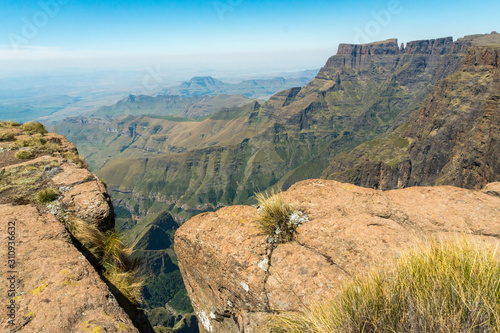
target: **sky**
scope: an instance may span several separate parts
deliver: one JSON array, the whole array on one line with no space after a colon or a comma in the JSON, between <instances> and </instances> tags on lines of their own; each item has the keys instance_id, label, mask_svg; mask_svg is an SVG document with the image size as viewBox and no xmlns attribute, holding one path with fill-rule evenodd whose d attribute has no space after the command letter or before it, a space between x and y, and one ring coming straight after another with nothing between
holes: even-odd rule
<instances>
[{"instance_id":1,"label":"sky","mask_svg":"<svg viewBox=\"0 0 500 333\"><path fill-rule=\"evenodd\" d=\"M394 38L401 42L450 36L457 38L470 34L500 31L500 0L484 0L479 3L468 0L445 1L441 0L390 0L312 1L190 0L182 1L148 0L1 0L0 5L0 72L14 72L18 70L51 70L73 68L130 68L167 63L176 67L237 68L250 67L260 69L294 70L320 68L336 51L339 43L363 43Z\"/></svg>"}]
</instances>

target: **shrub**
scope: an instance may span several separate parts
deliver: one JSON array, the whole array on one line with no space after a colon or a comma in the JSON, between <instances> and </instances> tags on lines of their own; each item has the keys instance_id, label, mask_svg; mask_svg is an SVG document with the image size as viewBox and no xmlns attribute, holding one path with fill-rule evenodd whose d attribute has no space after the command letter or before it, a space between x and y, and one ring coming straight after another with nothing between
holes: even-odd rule
<instances>
[{"instance_id":1,"label":"shrub","mask_svg":"<svg viewBox=\"0 0 500 333\"><path fill-rule=\"evenodd\" d=\"M297 228L302 224L308 221L308 217L296 206L285 202L281 193L270 192L272 193L260 193L256 195L259 207L257 220L261 228L267 236L268 242L273 243L281 243L291 241L295 236Z\"/></svg>"},{"instance_id":2,"label":"shrub","mask_svg":"<svg viewBox=\"0 0 500 333\"><path fill-rule=\"evenodd\" d=\"M45 129L44 125L38 122L26 122L28 123L24 123L21 127L21 129L29 134L37 133L42 135L47 133L49 132Z\"/></svg>"},{"instance_id":3,"label":"shrub","mask_svg":"<svg viewBox=\"0 0 500 333\"><path fill-rule=\"evenodd\" d=\"M50 188L49 188L42 190L37 193L37 198L38 202L43 203L49 203L57 199L59 195L59 192L54 189Z\"/></svg>"},{"instance_id":4,"label":"shrub","mask_svg":"<svg viewBox=\"0 0 500 333\"><path fill-rule=\"evenodd\" d=\"M25 150L19 150L15 155L16 158L19 159L28 159L33 157L34 155L31 151Z\"/></svg>"},{"instance_id":5,"label":"shrub","mask_svg":"<svg viewBox=\"0 0 500 333\"><path fill-rule=\"evenodd\" d=\"M1 132L0 135L0 142L16 141L16 137L15 133L11 132Z\"/></svg>"},{"instance_id":6,"label":"shrub","mask_svg":"<svg viewBox=\"0 0 500 333\"><path fill-rule=\"evenodd\" d=\"M272 332L308 332L312 333L327 332L491 332L500 332L500 262L495 250L480 247L466 240L454 243L434 242L427 247L415 249L401 256L393 272L380 269L363 279L347 284L332 301L322 303L303 313L289 313L270 317L269 328Z\"/></svg>"}]
</instances>

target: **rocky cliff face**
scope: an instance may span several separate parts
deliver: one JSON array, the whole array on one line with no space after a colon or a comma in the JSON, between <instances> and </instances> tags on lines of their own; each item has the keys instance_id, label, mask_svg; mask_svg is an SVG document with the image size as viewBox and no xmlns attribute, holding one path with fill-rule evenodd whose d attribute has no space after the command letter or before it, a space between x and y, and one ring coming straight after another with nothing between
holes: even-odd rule
<instances>
[{"instance_id":1,"label":"rocky cliff face","mask_svg":"<svg viewBox=\"0 0 500 333\"><path fill-rule=\"evenodd\" d=\"M479 241L495 243L500 240L500 199L498 195L499 183L491 184L483 191L473 191L449 186L435 187L416 187L385 192L327 180L308 180L293 185L283 196L288 202L299 204L308 215L310 221L299 228L296 240L288 243L273 245L269 244L255 221L258 209L248 206L234 206L196 216L182 226L176 234L175 247L186 286L199 320L201 332L235 333L240 332L251 333L264 332L262 326L268 314L284 311L300 311L310 304L334 294L338 287L346 280L365 273L375 265L387 265L397 257L400 250L418 242L435 237L443 239L466 235Z\"/></svg>"},{"instance_id":2,"label":"rocky cliff face","mask_svg":"<svg viewBox=\"0 0 500 333\"><path fill-rule=\"evenodd\" d=\"M82 166L75 147L62 136L50 133L45 134L32 133L21 126L0 122L0 131L4 138L0 144L0 217L2 250L0 255L3 275L0 292L2 330L13 332L140 332L152 332L151 328L138 309L128 308L126 313L119 303L117 290L113 294L91 261L92 257L84 247L70 235L61 221L73 218L77 218L103 231L114 229L113 210L105 187L97 177ZM53 193L45 192L47 188L55 189ZM135 316L132 321L128 314Z\"/></svg>"},{"instance_id":3,"label":"rocky cliff face","mask_svg":"<svg viewBox=\"0 0 500 333\"><path fill-rule=\"evenodd\" d=\"M456 73L436 84L431 94L420 109L413 112L406 124L392 133L384 139L372 141L361 145L348 154L336 157L324 174L325 178L351 182L361 186L388 189L419 185L453 185L468 188L482 188L486 183L500 180L500 107L500 71L499 67L500 37L497 37L498 46L470 46L462 68Z\"/></svg>"}]
</instances>

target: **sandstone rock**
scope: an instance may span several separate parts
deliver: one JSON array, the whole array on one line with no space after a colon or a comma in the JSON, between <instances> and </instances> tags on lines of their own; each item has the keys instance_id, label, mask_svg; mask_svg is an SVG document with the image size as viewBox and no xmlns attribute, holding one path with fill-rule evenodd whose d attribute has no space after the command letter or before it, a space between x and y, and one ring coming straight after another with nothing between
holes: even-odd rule
<instances>
[{"instance_id":1,"label":"sandstone rock","mask_svg":"<svg viewBox=\"0 0 500 333\"><path fill-rule=\"evenodd\" d=\"M484 193L495 196L500 197L500 182L495 182L497 183L493 183L487 184L483 190Z\"/></svg>"},{"instance_id":2,"label":"sandstone rock","mask_svg":"<svg viewBox=\"0 0 500 333\"><path fill-rule=\"evenodd\" d=\"M346 279L366 273L373 266L388 264L396 259L399 252L418 242L433 237L461 237L465 234L483 242L498 242L500 238L500 199L481 192L447 186L439 187L416 187L385 192L327 180L307 180L292 186L283 196L288 202L300 204L311 220L300 227L295 241L275 246L269 245L255 222L256 208L247 206L224 207L216 212L200 214L187 222L176 232L175 247L181 271L190 297L201 324L200 329L204 332L263 332L262 325L267 314L279 311L299 311L313 302L324 299L335 292Z\"/></svg>"},{"instance_id":3,"label":"sandstone rock","mask_svg":"<svg viewBox=\"0 0 500 333\"><path fill-rule=\"evenodd\" d=\"M87 170L71 165L61 165L64 171L52 178L52 182L60 187L65 187L69 190L63 193L62 204L67 210L76 216L90 223L94 223L100 230L109 230L113 228L114 224L114 216L112 207L109 196L104 185L98 180L96 176L91 173Z\"/></svg>"},{"instance_id":4,"label":"sandstone rock","mask_svg":"<svg viewBox=\"0 0 500 333\"><path fill-rule=\"evenodd\" d=\"M14 298L15 304L15 325L8 324L6 307L12 302L8 294L9 285L5 279L0 285L1 299L0 303L3 310L0 314L3 330L26 332L97 332L139 332L128 316L118 304L114 297L87 259L76 249L63 225L51 214L40 214L35 207L25 206L12 206L0 205L0 224L6 231L10 221L15 223L16 240L15 253L16 265L12 268L7 266L7 250L1 251L2 272L10 276L14 276L16 292L18 296ZM6 245L8 241L6 232L1 232L1 242Z\"/></svg>"}]
</instances>

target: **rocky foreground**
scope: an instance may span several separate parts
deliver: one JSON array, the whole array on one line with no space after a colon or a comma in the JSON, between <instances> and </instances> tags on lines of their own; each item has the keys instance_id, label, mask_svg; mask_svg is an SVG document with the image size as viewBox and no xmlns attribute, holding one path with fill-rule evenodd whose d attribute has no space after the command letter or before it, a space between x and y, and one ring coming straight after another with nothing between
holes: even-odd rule
<instances>
[{"instance_id":1,"label":"rocky foreground","mask_svg":"<svg viewBox=\"0 0 500 333\"><path fill-rule=\"evenodd\" d=\"M101 230L108 230L114 227L112 208L104 184L94 175L84 168L75 147L63 137L55 134L27 133L17 125L13 127L4 126L0 128L4 139L0 141L0 224L2 229L0 233L2 278L0 285L0 318L3 332L139 332L129 316L118 303L115 297L94 267L83 254L60 220L62 218L79 218L88 223L93 224ZM58 197L50 203L40 203L37 199L37 192L48 187L58 189ZM20 155L20 151L27 152Z\"/></svg>"},{"instance_id":2,"label":"rocky foreground","mask_svg":"<svg viewBox=\"0 0 500 333\"><path fill-rule=\"evenodd\" d=\"M397 257L400 251L427 239L469 236L481 242L500 242L500 183L493 183L478 191L447 186L431 187L414 187L384 192L329 180L308 180L295 184L282 195L288 202L299 204L308 215L310 221L299 228L296 241L275 245L270 245L256 223L257 209L250 206L236 206L223 208L217 211L198 215L183 225L176 233L175 248L184 280L203 332L263 332L261 325L268 314L284 311L300 311L313 302L322 300L333 294L346 280L367 272L374 266L391 264Z\"/></svg>"}]
</instances>

